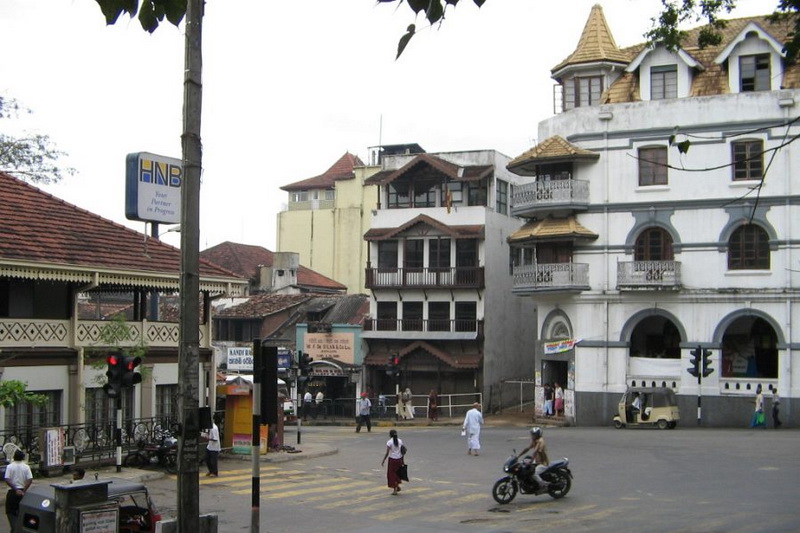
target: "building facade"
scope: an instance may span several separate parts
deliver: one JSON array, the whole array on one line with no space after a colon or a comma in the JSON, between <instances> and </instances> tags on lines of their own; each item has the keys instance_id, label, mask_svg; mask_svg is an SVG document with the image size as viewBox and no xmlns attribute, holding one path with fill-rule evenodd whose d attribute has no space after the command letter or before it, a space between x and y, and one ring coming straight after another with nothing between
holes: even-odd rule
<instances>
[{"instance_id":1,"label":"building facade","mask_svg":"<svg viewBox=\"0 0 800 533\"><path fill-rule=\"evenodd\" d=\"M501 382L533 375L533 348L536 337L536 312L533 300L510 298L509 253L508 237L519 227L519 220L511 214L511 192L523 179L505 169L510 159L494 150L428 154L422 153L383 155L380 171L368 178L364 184L378 189L376 208L364 237L368 247L365 272L366 286L370 293L370 314L362 334L368 345L367 366L369 384L377 392L394 393L396 387L427 395L432 388L441 394L482 393L487 411L499 407ZM400 378L395 381L385 371L391 357L399 360Z\"/></svg>"},{"instance_id":2,"label":"building facade","mask_svg":"<svg viewBox=\"0 0 800 533\"><path fill-rule=\"evenodd\" d=\"M684 424L693 424L701 394L703 425L744 426L751 418L756 387L764 388L767 408L775 390L780 391L783 415L791 425L800 390L800 290L800 178L797 173L800 98L798 66L785 63L781 46L791 27L758 17L727 21L719 46L698 47L699 28L688 32L682 48L673 51L643 44L624 49L617 47L600 6L593 7L575 52L553 69L552 76L559 85L560 113L539 123L539 144L511 161L508 168L529 181L514 190L512 212L528 220L509 240L513 250L513 293L523 299L535 299L539 305L536 371L539 383L558 382L567 387L567 414L580 424L609 424L621 393L631 386L667 386L677 391ZM711 351L711 373L699 380L688 373L690 351L698 347Z\"/></svg>"}]
</instances>

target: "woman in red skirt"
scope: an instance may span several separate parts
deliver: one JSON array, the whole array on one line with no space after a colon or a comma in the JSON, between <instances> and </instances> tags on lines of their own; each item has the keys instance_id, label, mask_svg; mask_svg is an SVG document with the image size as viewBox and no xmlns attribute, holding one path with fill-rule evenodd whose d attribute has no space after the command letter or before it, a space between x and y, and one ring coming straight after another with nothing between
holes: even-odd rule
<instances>
[{"instance_id":1,"label":"woman in red skirt","mask_svg":"<svg viewBox=\"0 0 800 533\"><path fill-rule=\"evenodd\" d=\"M393 429L389 432L390 438L387 442L385 455L381 463L383 466L388 457L387 476L387 483L388 487L393 489L392 495L396 495L401 490L400 486L401 482L398 471L403 464L404 446L402 440L398 438L397 431Z\"/></svg>"}]
</instances>

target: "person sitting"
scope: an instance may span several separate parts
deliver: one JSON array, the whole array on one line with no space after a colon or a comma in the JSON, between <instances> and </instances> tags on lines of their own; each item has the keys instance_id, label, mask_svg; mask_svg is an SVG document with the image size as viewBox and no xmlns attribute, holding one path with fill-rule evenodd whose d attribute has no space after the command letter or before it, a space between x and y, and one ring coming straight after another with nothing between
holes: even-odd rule
<instances>
[{"instance_id":1,"label":"person sitting","mask_svg":"<svg viewBox=\"0 0 800 533\"><path fill-rule=\"evenodd\" d=\"M631 406L631 418L630 422L636 422L636 415L641 413L641 409L642 407L641 402L641 398L639 393L635 391Z\"/></svg>"}]
</instances>

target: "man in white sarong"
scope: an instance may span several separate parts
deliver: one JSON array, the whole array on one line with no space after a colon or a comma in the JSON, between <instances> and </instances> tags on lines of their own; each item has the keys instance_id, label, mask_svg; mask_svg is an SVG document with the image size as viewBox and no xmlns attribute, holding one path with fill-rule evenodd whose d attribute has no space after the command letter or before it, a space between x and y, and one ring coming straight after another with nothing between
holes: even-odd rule
<instances>
[{"instance_id":1,"label":"man in white sarong","mask_svg":"<svg viewBox=\"0 0 800 533\"><path fill-rule=\"evenodd\" d=\"M484 422L482 414L480 409L481 407L480 403L475 402L472 407L466 414L462 428L467 439L468 443L468 455L472 455L479 456L480 444L479 438L481 426Z\"/></svg>"}]
</instances>

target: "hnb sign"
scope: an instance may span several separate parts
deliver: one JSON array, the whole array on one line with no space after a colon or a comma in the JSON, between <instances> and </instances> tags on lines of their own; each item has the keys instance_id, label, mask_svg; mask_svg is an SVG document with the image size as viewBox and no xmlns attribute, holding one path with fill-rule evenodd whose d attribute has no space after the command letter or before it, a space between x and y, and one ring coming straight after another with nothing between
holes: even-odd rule
<instances>
[{"instance_id":1,"label":"hnb sign","mask_svg":"<svg viewBox=\"0 0 800 533\"><path fill-rule=\"evenodd\" d=\"M131 220L136 220L174 224L181 222L181 213L182 160L161 156L145 152L127 154L126 160L126 217Z\"/></svg>"}]
</instances>

